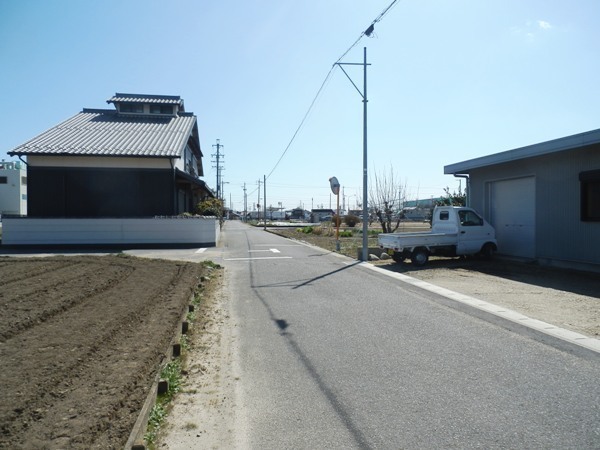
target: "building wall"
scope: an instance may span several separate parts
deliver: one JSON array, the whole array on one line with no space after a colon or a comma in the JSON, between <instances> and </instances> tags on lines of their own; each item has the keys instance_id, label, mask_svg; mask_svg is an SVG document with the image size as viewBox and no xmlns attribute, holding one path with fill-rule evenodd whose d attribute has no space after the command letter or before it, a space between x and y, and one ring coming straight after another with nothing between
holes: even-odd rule
<instances>
[{"instance_id":1,"label":"building wall","mask_svg":"<svg viewBox=\"0 0 600 450\"><path fill-rule=\"evenodd\" d=\"M101 217L151 217L157 215L172 215L174 211L174 188L173 171L169 169L159 169L68 167L39 167L29 164L28 169L28 188L29 192L28 215L32 217L55 217L78 218Z\"/></svg>"},{"instance_id":2,"label":"building wall","mask_svg":"<svg viewBox=\"0 0 600 450\"><path fill-rule=\"evenodd\" d=\"M6 162L2 161L0 164L0 177L6 178L6 183L0 183L0 214L4 214L25 215L27 211L27 173L24 165L20 162Z\"/></svg>"},{"instance_id":3,"label":"building wall","mask_svg":"<svg viewBox=\"0 0 600 450\"><path fill-rule=\"evenodd\" d=\"M27 164L31 167L51 167L104 168L163 169L171 169L171 164L168 158L149 157L145 158L141 157L111 157L107 156L103 157L93 156L51 156L29 155L27 158ZM177 158L174 160L178 161L181 159Z\"/></svg>"},{"instance_id":4,"label":"building wall","mask_svg":"<svg viewBox=\"0 0 600 450\"><path fill-rule=\"evenodd\" d=\"M470 205L481 212L493 223L490 217L492 209L489 185L496 181L525 177L535 177L535 258L551 264L566 266L576 264L600 264L600 222L586 222L581 220L580 203L580 185L579 176L580 172L600 169L600 145L587 147L504 163L471 170L470 179Z\"/></svg>"}]
</instances>

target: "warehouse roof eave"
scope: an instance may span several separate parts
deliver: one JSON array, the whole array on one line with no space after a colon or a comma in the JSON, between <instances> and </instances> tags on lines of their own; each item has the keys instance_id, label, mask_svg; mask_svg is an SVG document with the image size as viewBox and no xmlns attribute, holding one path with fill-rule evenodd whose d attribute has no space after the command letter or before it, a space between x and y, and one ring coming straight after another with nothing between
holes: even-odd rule
<instances>
[{"instance_id":1,"label":"warehouse roof eave","mask_svg":"<svg viewBox=\"0 0 600 450\"><path fill-rule=\"evenodd\" d=\"M454 174L469 173L471 170L503 163L511 162L527 158L535 157L592 145L600 143L600 129L594 130L565 137L540 143L519 148L481 157L444 166L444 174Z\"/></svg>"}]
</instances>

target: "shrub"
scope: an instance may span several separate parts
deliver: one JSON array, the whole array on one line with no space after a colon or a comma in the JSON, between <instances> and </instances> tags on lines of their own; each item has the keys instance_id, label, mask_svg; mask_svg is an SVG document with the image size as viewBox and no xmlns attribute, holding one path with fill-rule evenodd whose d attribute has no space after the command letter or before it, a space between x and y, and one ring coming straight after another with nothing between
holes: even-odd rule
<instances>
[{"instance_id":1,"label":"shrub","mask_svg":"<svg viewBox=\"0 0 600 450\"><path fill-rule=\"evenodd\" d=\"M354 215L346 215L344 218L344 222L347 226L352 228L356 226L360 221L360 219L358 216Z\"/></svg>"},{"instance_id":2,"label":"shrub","mask_svg":"<svg viewBox=\"0 0 600 450\"><path fill-rule=\"evenodd\" d=\"M309 234L313 233L314 229L312 226L307 226L301 229L304 234Z\"/></svg>"},{"instance_id":3,"label":"shrub","mask_svg":"<svg viewBox=\"0 0 600 450\"><path fill-rule=\"evenodd\" d=\"M343 230L345 231L341 231L339 234L340 237L352 237L353 235L352 231L348 230Z\"/></svg>"},{"instance_id":4,"label":"shrub","mask_svg":"<svg viewBox=\"0 0 600 450\"><path fill-rule=\"evenodd\" d=\"M214 198L210 198L203 201L196 206L196 210L199 215L210 216L214 216L220 219L223 217L224 210L223 201L219 199Z\"/></svg>"}]
</instances>

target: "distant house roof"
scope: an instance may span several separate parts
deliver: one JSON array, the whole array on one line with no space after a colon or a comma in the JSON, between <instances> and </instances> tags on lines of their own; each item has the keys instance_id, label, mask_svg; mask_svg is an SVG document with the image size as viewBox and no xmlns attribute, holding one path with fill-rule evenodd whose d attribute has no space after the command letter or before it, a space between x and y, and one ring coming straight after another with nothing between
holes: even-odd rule
<instances>
[{"instance_id":1,"label":"distant house roof","mask_svg":"<svg viewBox=\"0 0 600 450\"><path fill-rule=\"evenodd\" d=\"M312 209L311 212L314 213L323 213L334 214L334 213L333 209Z\"/></svg>"},{"instance_id":2,"label":"distant house roof","mask_svg":"<svg viewBox=\"0 0 600 450\"><path fill-rule=\"evenodd\" d=\"M180 156L196 124L196 118L192 113L178 112L176 116L154 117L146 115L123 115L114 110L94 109L84 109L83 111L10 151L8 155L55 155L163 157L171 158ZM176 101L177 97L155 96L166 102ZM147 103L150 96L138 97ZM114 98L125 94L117 94Z\"/></svg>"},{"instance_id":3,"label":"distant house roof","mask_svg":"<svg viewBox=\"0 0 600 450\"><path fill-rule=\"evenodd\" d=\"M590 131L532 145L502 152L457 163L445 166L444 171L445 174L455 174L466 173L471 170L497 164L512 162L517 160L570 150L577 148L598 144L600 143L600 129Z\"/></svg>"}]
</instances>

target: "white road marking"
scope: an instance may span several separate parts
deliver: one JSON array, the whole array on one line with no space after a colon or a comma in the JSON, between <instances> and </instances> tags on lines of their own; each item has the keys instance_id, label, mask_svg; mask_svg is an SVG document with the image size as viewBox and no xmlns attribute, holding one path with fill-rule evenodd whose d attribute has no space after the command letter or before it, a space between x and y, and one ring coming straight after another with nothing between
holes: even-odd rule
<instances>
[{"instance_id":1,"label":"white road marking","mask_svg":"<svg viewBox=\"0 0 600 450\"><path fill-rule=\"evenodd\" d=\"M276 244L278 248L279 247L298 247L303 245L301 244ZM256 247L271 247L274 245L272 244L255 244Z\"/></svg>"},{"instance_id":2,"label":"white road marking","mask_svg":"<svg viewBox=\"0 0 600 450\"><path fill-rule=\"evenodd\" d=\"M290 256L281 256L279 257L258 257L238 258L224 258L224 260L229 261L235 261L254 260L258 260L279 259L292 259L292 257Z\"/></svg>"},{"instance_id":3,"label":"white road marking","mask_svg":"<svg viewBox=\"0 0 600 450\"><path fill-rule=\"evenodd\" d=\"M198 249L195 253L202 253L206 251L206 248L202 248Z\"/></svg>"},{"instance_id":4,"label":"white road marking","mask_svg":"<svg viewBox=\"0 0 600 450\"><path fill-rule=\"evenodd\" d=\"M254 252L266 252L279 253L281 252L277 249L273 248L266 250L248 250L249 253Z\"/></svg>"}]
</instances>

